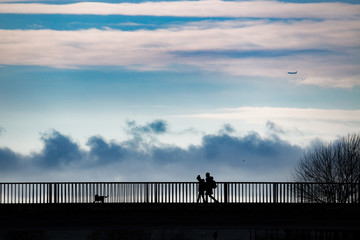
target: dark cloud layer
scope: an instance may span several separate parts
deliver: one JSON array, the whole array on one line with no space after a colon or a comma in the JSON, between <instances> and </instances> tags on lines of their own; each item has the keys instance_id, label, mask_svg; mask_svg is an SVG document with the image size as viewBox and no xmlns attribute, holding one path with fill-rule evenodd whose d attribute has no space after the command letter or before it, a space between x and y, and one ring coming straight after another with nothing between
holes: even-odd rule
<instances>
[{"instance_id":1,"label":"dark cloud layer","mask_svg":"<svg viewBox=\"0 0 360 240\"><path fill-rule=\"evenodd\" d=\"M21 156L18 154L17 154L10 149L8 148L0 148L0 172L5 171L17 169L22 161L22 156Z\"/></svg>"},{"instance_id":2,"label":"dark cloud layer","mask_svg":"<svg viewBox=\"0 0 360 240\"><path fill-rule=\"evenodd\" d=\"M112 142L109 143L101 137L99 136L94 136L88 139L87 145L90 147L89 156L93 161L94 159L97 164L103 164L122 161L126 154L126 149L119 144Z\"/></svg>"},{"instance_id":3,"label":"dark cloud layer","mask_svg":"<svg viewBox=\"0 0 360 240\"><path fill-rule=\"evenodd\" d=\"M150 122L144 125L140 125L138 124L134 121L128 121L127 123L129 130L128 128L129 133L134 134L145 134L143 133L151 134L162 134L166 132L167 132L168 129L166 121L162 120L156 120L152 122Z\"/></svg>"},{"instance_id":4,"label":"dark cloud layer","mask_svg":"<svg viewBox=\"0 0 360 240\"><path fill-rule=\"evenodd\" d=\"M45 167L60 167L65 166L78 161L83 158L83 153L78 144L74 142L71 138L60 133L58 131L52 130L51 132L42 135L41 139L43 142L44 146L41 152L37 154L34 154L33 159L38 165Z\"/></svg>"},{"instance_id":5,"label":"dark cloud layer","mask_svg":"<svg viewBox=\"0 0 360 240\"><path fill-rule=\"evenodd\" d=\"M243 171L255 171L261 175L267 172L278 169L291 170L300 156L302 149L282 140L275 135L265 138L254 132L241 136L230 135L236 131L230 125L226 125L216 134L203 136L201 144L188 146L187 150L174 145L158 144L152 144L147 141L149 134L155 135L169 131L166 122L158 120L140 126L134 122L128 122L128 132L135 137L130 140L119 142L106 140L100 136L91 136L87 142L88 150L81 149L79 145L71 137L54 130L42 135L43 147L41 151L27 156L22 156L7 148L0 148L0 171L14 174L19 170L26 171L27 166L31 169L46 169L53 172L64 173L80 171L87 171L99 172L103 169L121 169L122 174L126 174L128 169L132 169L132 174L142 175L151 170L153 178L166 168L170 172L176 172L179 167L191 171L195 169L201 171L206 171L210 166L214 169L226 167ZM142 143L147 148L138 148ZM106 171L101 172L106 175Z\"/></svg>"}]
</instances>

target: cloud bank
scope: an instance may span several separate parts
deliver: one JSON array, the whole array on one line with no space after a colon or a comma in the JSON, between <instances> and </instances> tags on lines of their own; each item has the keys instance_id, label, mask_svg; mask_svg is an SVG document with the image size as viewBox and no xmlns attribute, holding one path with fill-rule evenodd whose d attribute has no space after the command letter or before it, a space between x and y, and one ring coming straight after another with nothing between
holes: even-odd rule
<instances>
[{"instance_id":1,"label":"cloud bank","mask_svg":"<svg viewBox=\"0 0 360 240\"><path fill-rule=\"evenodd\" d=\"M14 4L1 4L0 13L33 14L84 14L107 15L136 15L167 16L194 17L237 17L260 18L339 18L358 16L360 11L360 6L343 3L309 3L305 4L280 2L276 1L180 1L168 2L165 1L161 2L125 3L111 4L113 3L89 2L83 2L59 5L32 3L22 4L18 3Z\"/></svg>"},{"instance_id":2,"label":"cloud bank","mask_svg":"<svg viewBox=\"0 0 360 240\"><path fill-rule=\"evenodd\" d=\"M262 138L257 132L252 132L242 135L232 135L235 131L230 125L226 125L218 134L205 134L200 145L192 145L185 149L177 146L164 143L152 144L148 142L149 138L153 140L156 134L167 132L167 128L163 128L164 120L158 120L142 125L137 123L128 125L128 129L132 137L129 141L109 141L99 136L92 136L87 140L88 150L82 149L71 137L54 130L49 131L41 136L43 147L41 151L26 155L20 155L7 148L0 148L1 181L8 180L52 180L57 181L73 179L91 181L96 181L100 175L101 180L144 181L194 181L197 174L202 174L209 170L217 175L218 181L225 180L285 180L290 175L290 171L299 158L302 149L287 142L274 135ZM134 132L134 124L141 128L138 132ZM138 147L145 143L147 148Z\"/></svg>"},{"instance_id":3,"label":"cloud bank","mask_svg":"<svg viewBox=\"0 0 360 240\"><path fill-rule=\"evenodd\" d=\"M141 71L173 70L183 66L204 71L217 72L237 76L264 77L291 81L297 84L307 84L328 87L350 88L360 85L360 72L357 64L360 60L358 52L360 34L360 5L343 3L290 3L275 1L172 1L166 2L117 3L83 2L68 4L44 4L38 3L0 4L0 14L67 14L69 19L75 14L112 15L125 16L180 17L193 19L184 21L163 22L160 29L150 30L122 31L110 29L108 25L98 29L84 29L76 31L59 31L47 29L31 30L0 30L0 52L0 65L32 65L65 68L77 68L87 66L118 66ZM298 71L297 76L287 77L287 71Z\"/></svg>"},{"instance_id":4,"label":"cloud bank","mask_svg":"<svg viewBox=\"0 0 360 240\"><path fill-rule=\"evenodd\" d=\"M33 65L72 68L88 66L119 66L142 71L175 70L177 66L186 66L198 69L202 71L214 71L237 76L245 76L268 77L292 81L298 84L309 84L330 87L350 88L354 86L360 85L360 74L358 66L359 56L356 50L359 46L359 20L329 20L317 22L309 20L282 22L260 21L232 21L217 23L206 21L167 29L128 31L91 29L75 31L35 30L0 30L0 49L2 53L0 57L0 64L7 65ZM290 69L299 71L297 75L290 79L286 72Z\"/></svg>"}]
</instances>

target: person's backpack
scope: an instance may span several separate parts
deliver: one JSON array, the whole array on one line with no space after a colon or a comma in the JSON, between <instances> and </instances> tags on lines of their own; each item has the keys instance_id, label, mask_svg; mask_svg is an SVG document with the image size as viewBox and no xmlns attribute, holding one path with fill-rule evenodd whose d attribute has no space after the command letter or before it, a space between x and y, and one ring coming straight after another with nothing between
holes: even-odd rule
<instances>
[{"instance_id":1,"label":"person's backpack","mask_svg":"<svg viewBox=\"0 0 360 240\"><path fill-rule=\"evenodd\" d=\"M212 188L216 188L217 186L216 181L214 180L212 180L211 185Z\"/></svg>"}]
</instances>

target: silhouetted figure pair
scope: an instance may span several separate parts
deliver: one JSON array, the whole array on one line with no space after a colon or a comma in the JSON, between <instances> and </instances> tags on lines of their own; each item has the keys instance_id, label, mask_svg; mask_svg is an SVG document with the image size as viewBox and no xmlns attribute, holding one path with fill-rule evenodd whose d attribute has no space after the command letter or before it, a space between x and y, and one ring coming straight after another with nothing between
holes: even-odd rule
<instances>
[{"instance_id":1,"label":"silhouetted figure pair","mask_svg":"<svg viewBox=\"0 0 360 240\"><path fill-rule=\"evenodd\" d=\"M207 203L208 201L208 197L210 197L214 202L218 203L218 202L213 195L213 189L216 188L216 182L215 182L213 177L209 174L211 173L206 173L206 180L202 179L200 175L197 176L197 179L199 183L199 188L198 190L199 194L197 200L198 203L200 199L202 196L203 202ZM205 198L204 194L206 194L206 200Z\"/></svg>"}]
</instances>

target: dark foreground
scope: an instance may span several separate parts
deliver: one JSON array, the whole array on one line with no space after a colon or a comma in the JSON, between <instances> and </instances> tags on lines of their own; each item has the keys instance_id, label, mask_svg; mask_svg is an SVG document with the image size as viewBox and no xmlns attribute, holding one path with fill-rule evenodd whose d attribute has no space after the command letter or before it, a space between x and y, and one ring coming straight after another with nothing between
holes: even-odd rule
<instances>
[{"instance_id":1,"label":"dark foreground","mask_svg":"<svg viewBox=\"0 0 360 240\"><path fill-rule=\"evenodd\" d=\"M159 240L210 240L214 239L221 240L232 239L236 240L263 239L287 239L291 240L304 239L360 239L360 208L358 204L225 204L121 204L97 203L95 204L42 204L0 205L0 239L38 239L42 240L55 239L92 239Z\"/></svg>"}]
</instances>

